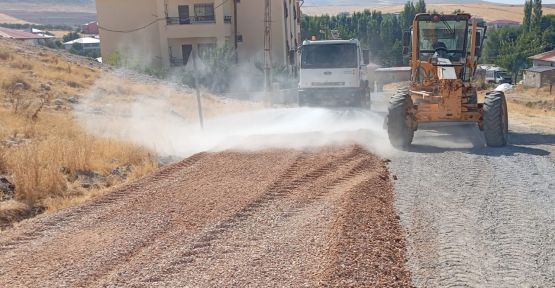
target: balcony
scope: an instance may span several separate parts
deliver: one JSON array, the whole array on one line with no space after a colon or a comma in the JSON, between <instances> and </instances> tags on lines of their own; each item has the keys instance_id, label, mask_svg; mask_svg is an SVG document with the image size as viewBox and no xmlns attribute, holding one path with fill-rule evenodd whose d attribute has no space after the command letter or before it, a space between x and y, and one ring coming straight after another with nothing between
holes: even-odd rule
<instances>
[{"instance_id":1,"label":"balcony","mask_svg":"<svg viewBox=\"0 0 555 288\"><path fill-rule=\"evenodd\" d=\"M185 66L184 59L177 58L173 57L170 57L170 63L171 67L176 67Z\"/></svg>"},{"instance_id":2,"label":"balcony","mask_svg":"<svg viewBox=\"0 0 555 288\"><path fill-rule=\"evenodd\" d=\"M178 25L201 24L215 24L216 22L216 17L213 15L209 16L201 16L179 17L167 17L167 24L170 25ZM233 23L232 22L232 16L224 16L224 23L229 24Z\"/></svg>"},{"instance_id":3,"label":"balcony","mask_svg":"<svg viewBox=\"0 0 555 288\"><path fill-rule=\"evenodd\" d=\"M232 25L230 25L232 18L231 16L219 16L224 19L220 20L213 16L192 16L187 18L181 17L167 17L167 37L172 39L185 38L203 38L210 37L219 38L232 36Z\"/></svg>"}]
</instances>

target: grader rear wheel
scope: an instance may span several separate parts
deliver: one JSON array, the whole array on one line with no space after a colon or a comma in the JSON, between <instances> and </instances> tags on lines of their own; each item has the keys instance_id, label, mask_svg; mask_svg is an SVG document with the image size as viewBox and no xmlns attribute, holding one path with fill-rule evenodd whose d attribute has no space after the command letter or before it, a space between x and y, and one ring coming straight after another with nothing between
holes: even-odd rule
<instances>
[{"instance_id":1,"label":"grader rear wheel","mask_svg":"<svg viewBox=\"0 0 555 288\"><path fill-rule=\"evenodd\" d=\"M414 130L409 123L409 109L413 106L412 100L408 91L403 89L398 91L390 100L387 119L387 128L390 141L395 148L404 150L410 146L414 137Z\"/></svg>"}]
</instances>

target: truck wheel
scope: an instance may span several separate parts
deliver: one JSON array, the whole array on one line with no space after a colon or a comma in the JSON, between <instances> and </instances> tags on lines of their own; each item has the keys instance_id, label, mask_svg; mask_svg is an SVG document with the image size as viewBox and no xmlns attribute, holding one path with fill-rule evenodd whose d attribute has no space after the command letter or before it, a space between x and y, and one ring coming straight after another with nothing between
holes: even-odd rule
<instances>
[{"instance_id":1,"label":"truck wheel","mask_svg":"<svg viewBox=\"0 0 555 288\"><path fill-rule=\"evenodd\" d=\"M411 144L414 137L414 129L409 125L408 118L408 111L413 105L410 95L408 90L404 89L399 91L390 99L387 120L387 128L390 141L393 146L398 149L407 149Z\"/></svg>"},{"instance_id":2,"label":"truck wheel","mask_svg":"<svg viewBox=\"0 0 555 288\"><path fill-rule=\"evenodd\" d=\"M508 139L508 116L506 99L504 93L496 90L495 92L491 92L486 95L484 106L483 125L484 134L487 146L492 147L502 147L507 145Z\"/></svg>"}]
</instances>

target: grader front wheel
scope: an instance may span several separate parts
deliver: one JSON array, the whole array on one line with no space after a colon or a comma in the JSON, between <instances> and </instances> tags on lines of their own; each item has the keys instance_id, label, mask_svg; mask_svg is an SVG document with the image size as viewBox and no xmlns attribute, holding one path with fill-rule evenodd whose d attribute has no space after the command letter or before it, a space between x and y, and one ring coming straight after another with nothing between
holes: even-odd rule
<instances>
[{"instance_id":1,"label":"grader front wheel","mask_svg":"<svg viewBox=\"0 0 555 288\"><path fill-rule=\"evenodd\" d=\"M399 90L390 100L387 119L387 128L390 141L393 146L398 149L407 149L412 143L414 135L414 130L409 123L409 110L413 104L408 90Z\"/></svg>"},{"instance_id":2,"label":"grader front wheel","mask_svg":"<svg viewBox=\"0 0 555 288\"><path fill-rule=\"evenodd\" d=\"M496 91L488 94L487 93L484 105L483 126L484 134L487 146L492 147L502 147L507 145L508 139L508 116L506 99L503 92Z\"/></svg>"}]
</instances>

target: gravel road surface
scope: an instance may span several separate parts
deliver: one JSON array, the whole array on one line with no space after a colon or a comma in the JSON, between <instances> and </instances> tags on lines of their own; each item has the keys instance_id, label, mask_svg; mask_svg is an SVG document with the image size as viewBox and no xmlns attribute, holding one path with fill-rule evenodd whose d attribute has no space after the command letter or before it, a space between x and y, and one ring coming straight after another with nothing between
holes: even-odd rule
<instances>
[{"instance_id":1,"label":"gravel road surface","mask_svg":"<svg viewBox=\"0 0 555 288\"><path fill-rule=\"evenodd\" d=\"M415 135L415 145L411 151L401 153L393 158L391 170L399 179L395 182L396 204L403 226L407 234L409 267L413 277L413 284L418 287L555 287L555 158L555 135L531 131L529 127L511 125L511 146L499 149L485 148L481 133L473 125L444 125L425 126Z\"/></svg>"},{"instance_id":2,"label":"gravel road surface","mask_svg":"<svg viewBox=\"0 0 555 288\"><path fill-rule=\"evenodd\" d=\"M410 274L405 268L405 239L394 205L394 195L386 163L358 146L348 146L320 148L316 150L267 150L260 152L227 152L198 154L178 164L165 168L153 175L116 190L89 203L25 221L0 235L0 287L274 287L333 286L410 287Z\"/></svg>"}]
</instances>

